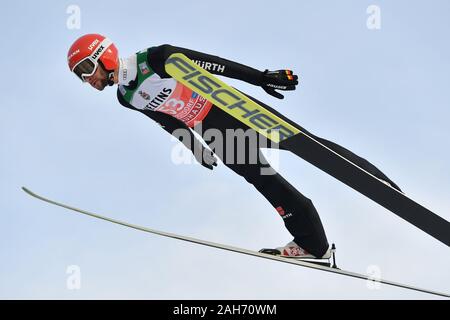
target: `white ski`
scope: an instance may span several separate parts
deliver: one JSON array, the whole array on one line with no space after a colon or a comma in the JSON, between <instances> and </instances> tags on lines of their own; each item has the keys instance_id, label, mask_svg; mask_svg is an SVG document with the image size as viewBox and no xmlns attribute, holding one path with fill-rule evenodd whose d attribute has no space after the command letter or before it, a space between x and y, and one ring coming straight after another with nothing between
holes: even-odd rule
<instances>
[{"instance_id":1,"label":"white ski","mask_svg":"<svg viewBox=\"0 0 450 320\"><path fill-rule=\"evenodd\" d=\"M24 187L21 188L28 194L33 197L51 204L84 214L85 215L120 225L138 230L153 234L198 244L224 250L252 256L276 261L313 269L334 273L346 276L375 282L425 293L450 298L450 294L442 293L430 290L381 279L374 279L369 276L339 269L306 262L258 252L241 248L226 245L207 241L170 233L147 228L138 225L134 225L129 223L113 219L93 213L73 207L48 199L37 194Z\"/></svg>"}]
</instances>

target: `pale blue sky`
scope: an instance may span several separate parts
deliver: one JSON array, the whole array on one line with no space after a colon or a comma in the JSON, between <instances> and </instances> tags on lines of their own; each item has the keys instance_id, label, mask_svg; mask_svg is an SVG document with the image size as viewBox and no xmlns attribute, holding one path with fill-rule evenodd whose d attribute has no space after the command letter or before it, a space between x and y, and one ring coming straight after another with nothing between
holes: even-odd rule
<instances>
[{"instance_id":1,"label":"pale blue sky","mask_svg":"<svg viewBox=\"0 0 450 320\"><path fill-rule=\"evenodd\" d=\"M175 142L150 119L120 106L111 87L100 93L82 83L67 69L66 56L69 45L81 34L96 32L109 35L124 57L147 47L166 43L211 53L262 69L292 68L301 76L300 87L281 101L266 95L262 89L237 81L228 82L271 105L315 134L342 144L377 165L415 200L450 220L449 147L450 59L448 1L231 1L223 2L174 0L170 2L134 1L113 5L108 1L15 1L4 4L0 21L3 43L1 53L2 64L0 118L0 298L62 299L99 298L174 299L293 299L332 298L336 299L429 298L422 294L384 286L379 290L368 290L364 282L343 277L219 251L145 234L82 216L33 200L19 189L23 185L57 200L120 219L154 228L255 250L265 247L279 246L291 240L278 215L264 198L222 164L212 172L198 165L174 166L169 156ZM340 268L364 273L369 265L378 265L384 278L441 291L450 292L450 258L448 248L381 207L291 154L281 153L280 172L316 205L330 240L337 243ZM81 290L66 290L66 267L77 264L81 269ZM67 8L71 3L81 7L81 30L66 29ZM373 3L381 7L381 30L368 30L366 8Z\"/></svg>"}]
</instances>

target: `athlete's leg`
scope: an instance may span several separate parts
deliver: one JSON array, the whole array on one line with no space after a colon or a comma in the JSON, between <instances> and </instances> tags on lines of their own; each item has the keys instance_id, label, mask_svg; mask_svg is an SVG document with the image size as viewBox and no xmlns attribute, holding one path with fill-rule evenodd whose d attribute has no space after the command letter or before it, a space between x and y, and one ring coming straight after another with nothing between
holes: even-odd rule
<instances>
[{"instance_id":1,"label":"athlete's leg","mask_svg":"<svg viewBox=\"0 0 450 320\"><path fill-rule=\"evenodd\" d=\"M306 197L297 190L268 164L263 164L267 162L259 150L259 160L257 164L249 164L245 165L239 164L225 164L232 170L241 176L258 190L271 204L277 211L283 219L285 225L289 232L294 236L294 240L298 245L317 257L321 257L325 253L328 248L328 242L318 213L311 200ZM273 174L264 174L269 172L271 169Z\"/></svg>"},{"instance_id":2,"label":"athlete's leg","mask_svg":"<svg viewBox=\"0 0 450 320\"><path fill-rule=\"evenodd\" d=\"M294 237L294 241L300 246L315 256L319 257L323 255L328 248L328 242L319 216L311 200L307 198L297 190L268 164L258 147L259 141L255 144L246 139L245 144L245 152L247 153L244 163L239 163L237 150L237 143L233 143L233 157L227 157L228 148L224 148L216 153L228 167L255 187L271 204L280 214L288 230ZM217 108L213 108L208 117L204 120L202 125L204 131L208 129L218 129L225 138L227 128L236 129L246 129L243 124L236 120L226 113ZM256 153L256 157L250 157L251 152Z\"/></svg>"}]
</instances>

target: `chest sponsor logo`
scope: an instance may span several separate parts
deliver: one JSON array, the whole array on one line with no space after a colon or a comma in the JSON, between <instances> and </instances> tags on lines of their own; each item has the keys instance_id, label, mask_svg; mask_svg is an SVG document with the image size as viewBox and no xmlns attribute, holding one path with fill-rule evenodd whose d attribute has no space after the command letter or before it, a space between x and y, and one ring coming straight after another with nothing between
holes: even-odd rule
<instances>
[{"instance_id":1,"label":"chest sponsor logo","mask_svg":"<svg viewBox=\"0 0 450 320\"><path fill-rule=\"evenodd\" d=\"M139 64L139 67L142 74L145 75L149 73L150 73L150 71L148 67L146 62L143 62Z\"/></svg>"},{"instance_id":2,"label":"chest sponsor logo","mask_svg":"<svg viewBox=\"0 0 450 320\"><path fill-rule=\"evenodd\" d=\"M153 110L157 108L163 104L165 102L172 92L172 89L168 88L164 88L145 106L145 109L148 109Z\"/></svg>"},{"instance_id":3,"label":"chest sponsor logo","mask_svg":"<svg viewBox=\"0 0 450 320\"><path fill-rule=\"evenodd\" d=\"M138 93L142 98L146 100L150 100L151 99L150 95L147 92L140 90L139 89Z\"/></svg>"}]
</instances>

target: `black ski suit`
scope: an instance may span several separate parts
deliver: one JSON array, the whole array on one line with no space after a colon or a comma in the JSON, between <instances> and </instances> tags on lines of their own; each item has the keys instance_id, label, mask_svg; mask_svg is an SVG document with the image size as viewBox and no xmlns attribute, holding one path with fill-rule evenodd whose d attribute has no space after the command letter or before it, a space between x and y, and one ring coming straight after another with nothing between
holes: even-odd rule
<instances>
[{"instance_id":1,"label":"black ski suit","mask_svg":"<svg viewBox=\"0 0 450 320\"><path fill-rule=\"evenodd\" d=\"M269 165L261 153L258 144L245 143L246 154L258 153L257 162L250 161L247 156L244 164L237 161L227 161L227 152L225 148L216 154L228 167L252 185L265 197L281 216L286 227L298 245L315 256L320 257L326 252L329 246L319 215L311 200L303 195ZM240 64L214 56L182 48L165 45L148 49L148 65L162 78L170 77L164 69L164 64L167 58L173 53L182 53L202 66L206 64L222 66L216 70L207 70L212 73L242 80L255 85L261 85L262 77L262 72ZM225 138L227 129L240 129L247 130L249 127L214 105L201 123L202 134L209 129L219 130ZM348 150L332 142L313 135L301 127L300 129L323 144L377 177L397 186L372 164ZM160 124L168 132L172 134L178 129L187 129L186 125L181 121L167 114L148 110L138 110L124 100L122 96L118 90L118 101L126 107L140 111ZM294 123L267 105L253 98L248 97L289 123ZM194 150L192 147L199 144L190 130L191 140L187 145L185 141L181 141ZM234 148L234 154L236 159L238 149ZM274 174L261 174L271 170ZM205 140L210 145L212 141ZM283 149L283 145L278 146Z\"/></svg>"}]
</instances>

